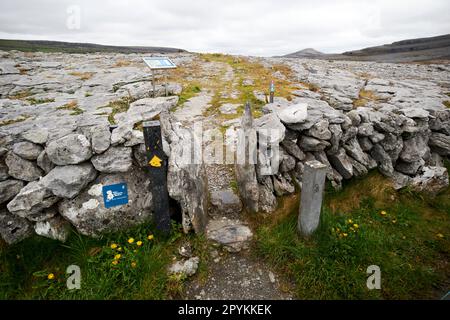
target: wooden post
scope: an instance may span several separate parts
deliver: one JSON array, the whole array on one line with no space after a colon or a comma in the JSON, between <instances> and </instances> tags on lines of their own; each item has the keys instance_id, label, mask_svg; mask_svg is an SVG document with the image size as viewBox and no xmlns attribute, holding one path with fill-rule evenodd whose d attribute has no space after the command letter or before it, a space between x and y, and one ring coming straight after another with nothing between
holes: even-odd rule
<instances>
[{"instance_id":1,"label":"wooden post","mask_svg":"<svg viewBox=\"0 0 450 320\"><path fill-rule=\"evenodd\" d=\"M145 145L146 151L148 172L150 176L150 190L152 193L152 200L154 211L154 218L157 229L166 234L170 233L171 229L169 206L169 197L167 187L167 181L168 159L163 149L162 142L161 127L159 121L149 121L143 123Z\"/></svg>"},{"instance_id":2,"label":"wooden post","mask_svg":"<svg viewBox=\"0 0 450 320\"><path fill-rule=\"evenodd\" d=\"M155 85L155 74L154 76L155 70L152 70L152 78L153 94L153 98L157 97L156 96Z\"/></svg>"},{"instance_id":3,"label":"wooden post","mask_svg":"<svg viewBox=\"0 0 450 320\"><path fill-rule=\"evenodd\" d=\"M301 235L308 237L316 230L319 225L323 194L324 191L327 166L316 160L306 162L302 179L301 198L300 209L298 221L298 229Z\"/></svg>"}]
</instances>

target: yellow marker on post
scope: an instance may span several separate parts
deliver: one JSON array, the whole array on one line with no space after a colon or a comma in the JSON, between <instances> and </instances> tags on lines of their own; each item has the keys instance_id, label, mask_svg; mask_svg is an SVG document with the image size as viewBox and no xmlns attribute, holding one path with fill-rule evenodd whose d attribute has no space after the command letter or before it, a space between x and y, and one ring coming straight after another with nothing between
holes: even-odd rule
<instances>
[{"instance_id":1,"label":"yellow marker on post","mask_svg":"<svg viewBox=\"0 0 450 320\"><path fill-rule=\"evenodd\" d=\"M162 163L161 165L162 160L157 156L155 154L151 160L150 160L149 164L154 167L161 167Z\"/></svg>"}]
</instances>

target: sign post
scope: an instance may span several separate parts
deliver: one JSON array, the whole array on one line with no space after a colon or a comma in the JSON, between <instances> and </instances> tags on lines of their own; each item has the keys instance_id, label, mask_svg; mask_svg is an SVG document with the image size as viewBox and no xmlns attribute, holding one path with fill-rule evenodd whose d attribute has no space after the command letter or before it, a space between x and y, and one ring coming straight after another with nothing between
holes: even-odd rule
<instances>
[{"instance_id":1,"label":"sign post","mask_svg":"<svg viewBox=\"0 0 450 320\"><path fill-rule=\"evenodd\" d=\"M171 230L170 214L169 209L169 197L167 187L167 181L168 159L163 150L160 121L145 121L143 125L148 170L150 177L150 190L152 193L152 199L155 217L154 218L157 229L168 235Z\"/></svg>"},{"instance_id":2,"label":"sign post","mask_svg":"<svg viewBox=\"0 0 450 320\"><path fill-rule=\"evenodd\" d=\"M275 86L273 81L272 79L270 86L270 98L269 102L272 103L274 102L274 98Z\"/></svg>"},{"instance_id":3,"label":"sign post","mask_svg":"<svg viewBox=\"0 0 450 320\"><path fill-rule=\"evenodd\" d=\"M145 63L150 69L152 73L153 96L153 98L156 97L155 78L155 71L158 70L170 69L174 69L177 67L169 58L165 57L144 57L143 60ZM165 83L165 95L168 96L168 91L167 76L165 73L164 77Z\"/></svg>"}]
</instances>

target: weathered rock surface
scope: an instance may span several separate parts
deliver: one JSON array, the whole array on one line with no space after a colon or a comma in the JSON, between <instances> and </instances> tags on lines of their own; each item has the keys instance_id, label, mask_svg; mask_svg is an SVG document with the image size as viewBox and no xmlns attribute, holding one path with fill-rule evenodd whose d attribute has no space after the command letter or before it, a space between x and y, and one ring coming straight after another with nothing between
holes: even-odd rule
<instances>
[{"instance_id":1,"label":"weathered rock surface","mask_svg":"<svg viewBox=\"0 0 450 320\"><path fill-rule=\"evenodd\" d=\"M217 220L210 220L207 226L206 230L206 234L207 238L220 244L224 246L228 251L233 252L238 252L248 247L248 243L251 239L253 235L250 229L239 221L234 220L230 220L222 218Z\"/></svg>"},{"instance_id":2,"label":"weathered rock surface","mask_svg":"<svg viewBox=\"0 0 450 320\"><path fill-rule=\"evenodd\" d=\"M8 168L8 174L13 177L20 180L29 181L33 181L38 179L44 174L37 166L34 162L24 159L12 152L9 152L5 159L5 163Z\"/></svg>"},{"instance_id":3,"label":"weathered rock surface","mask_svg":"<svg viewBox=\"0 0 450 320\"><path fill-rule=\"evenodd\" d=\"M38 235L63 242L66 241L70 233L70 224L60 216L58 216L45 221L35 223L34 230Z\"/></svg>"},{"instance_id":4,"label":"weathered rock surface","mask_svg":"<svg viewBox=\"0 0 450 320\"><path fill-rule=\"evenodd\" d=\"M13 244L18 242L30 236L33 232L33 228L31 223L27 220L16 215L12 214L5 210L0 210L0 234L4 241L9 244Z\"/></svg>"},{"instance_id":5,"label":"weathered rock surface","mask_svg":"<svg viewBox=\"0 0 450 320\"><path fill-rule=\"evenodd\" d=\"M0 182L0 204L1 204L15 197L20 191L23 188L24 184L22 181L16 180L6 180Z\"/></svg>"},{"instance_id":6,"label":"weathered rock surface","mask_svg":"<svg viewBox=\"0 0 450 320\"><path fill-rule=\"evenodd\" d=\"M92 155L91 146L89 142L85 136L80 134L71 134L51 142L47 145L46 152L49 158L54 164L59 165L77 164L85 161L90 159Z\"/></svg>"},{"instance_id":7,"label":"weathered rock surface","mask_svg":"<svg viewBox=\"0 0 450 320\"><path fill-rule=\"evenodd\" d=\"M12 150L14 153L24 159L29 160L36 160L40 154L43 150L43 148L39 145L26 141L22 142L20 142L13 145Z\"/></svg>"},{"instance_id":8,"label":"weathered rock surface","mask_svg":"<svg viewBox=\"0 0 450 320\"><path fill-rule=\"evenodd\" d=\"M242 205L241 201L237 195L231 190L225 189L226 190L212 191L210 198L211 204L215 212L226 215L238 215L242 210Z\"/></svg>"},{"instance_id":9,"label":"weathered rock surface","mask_svg":"<svg viewBox=\"0 0 450 320\"><path fill-rule=\"evenodd\" d=\"M411 184L413 189L421 192L425 192L433 195L437 194L449 186L449 178L447 170L445 167L424 167L422 173L414 178Z\"/></svg>"},{"instance_id":10,"label":"weathered rock surface","mask_svg":"<svg viewBox=\"0 0 450 320\"><path fill-rule=\"evenodd\" d=\"M193 276L197 271L200 260L199 257L193 257L183 261L178 261L174 262L170 267L169 265L168 272L170 274L180 274L184 275L188 277Z\"/></svg>"},{"instance_id":11,"label":"weathered rock surface","mask_svg":"<svg viewBox=\"0 0 450 320\"><path fill-rule=\"evenodd\" d=\"M62 216L70 222L80 233L90 236L96 237L103 233L121 230L149 221L152 217L152 197L149 191L149 181L144 172L138 169L134 169L126 173L106 174L102 174L86 189L73 199L66 199L58 203L58 210ZM126 205L105 208L102 190L103 186L119 183L126 183L128 190L128 195L129 201Z\"/></svg>"},{"instance_id":12,"label":"weathered rock surface","mask_svg":"<svg viewBox=\"0 0 450 320\"><path fill-rule=\"evenodd\" d=\"M130 170L132 166L132 149L125 147L112 147L102 154L94 156L91 160L96 170L105 173L109 173L126 172Z\"/></svg>"}]
</instances>

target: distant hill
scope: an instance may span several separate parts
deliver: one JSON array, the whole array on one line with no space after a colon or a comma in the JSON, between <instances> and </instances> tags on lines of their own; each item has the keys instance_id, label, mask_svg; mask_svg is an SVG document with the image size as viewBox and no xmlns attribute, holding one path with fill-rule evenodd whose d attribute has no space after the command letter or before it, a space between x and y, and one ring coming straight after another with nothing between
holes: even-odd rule
<instances>
[{"instance_id":1,"label":"distant hill","mask_svg":"<svg viewBox=\"0 0 450 320\"><path fill-rule=\"evenodd\" d=\"M29 52L34 52L38 51L43 52L54 52L77 53L88 53L101 52L105 53L109 52L120 53L169 53L186 52L186 50L176 48L156 47L145 47L123 46L114 46L85 43L76 43L53 41L27 40L6 40L0 39L0 50L15 50Z\"/></svg>"},{"instance_id":2,"label":"distant hill","mask_svg":"<svg viewBox=\"0 0 450 320\"><path fill-rule=\"evenodd\" d=\"M324 55L324 53L318 51L312 48L307 48L284 56L282 57L295 58L306 58L310 57L315 58Z\"/></svg>"},{"instance_id":3,"label":"distant hill","mask_svg":"<svg viewBox=\"0 0 450 320\"><path fill-rule=\"evenodd\" d=\"M340 54L297 55L305 50L282 56L289 58L312 58L317 59L340 60L372 61L385 62L414 62L440 60L450 60L450 34L440 36L405 40L379 46L371 47L358 50L345 52ZM312 49L305 49L308 52Z\"/></svg>"}]
</instances>

